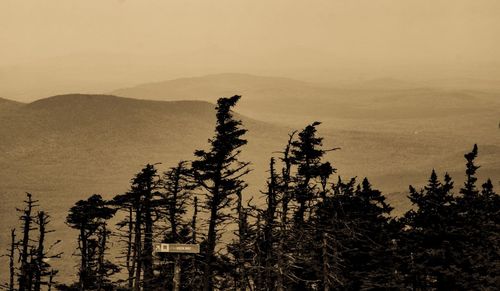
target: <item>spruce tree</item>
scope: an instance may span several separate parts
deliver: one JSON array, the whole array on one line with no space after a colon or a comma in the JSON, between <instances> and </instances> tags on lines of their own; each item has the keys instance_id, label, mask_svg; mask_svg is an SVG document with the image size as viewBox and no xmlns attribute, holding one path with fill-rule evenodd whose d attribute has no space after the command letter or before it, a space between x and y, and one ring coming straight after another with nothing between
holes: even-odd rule
<instances>
[{"instance_id":1,"label":"spruce tree","mask_svg":"<svg viewBox=\"0 0 500 291\"><path fill-rule=\"evenodd\" d=\"M322 183L335 171L329 162L322 162L323 157L327 151L321 148L323 138L317 136L317 131L316 127L322 123L314 122L303 129L298 135L299 139L292 142L291 155L291 160L292 164L297 166L297 172L294 178L295 187L294 190L294 197L299 205L294 217L297 225L304 224L306 212L310 209L312 203L319 198L322 188L318 188L319 184L314 180L319 178Z\"/></svg>"},{"instance_id":2,"label":"spruce tree","mask_svg":"<svg viewBox=\"0 0 500 291\"><path fill-rule=\"evenodd\" d=\"M161 180L161 194L162 198L158 213L160 214L159 220L166 222L163 232L162 242L169 243L190 243L192 240L192 229L190 229L190 222L186 220L186 215L189 204L192 200L194 185L191 180L190 170L186 161L181 161L176 166L171 168L164 173ZM166 289L180 290L182 281L181 274L193 274L191 262L186 262L180 259L186 257L180 254L159 254L161 263L160 268L160 277L155 285L160 286ZM185 276L187 281L191 278ZM174 287L171 282L175 282Z\"/></svg>"},{"instance_id":3,"label":"spruce tree","mask_svg":"<svg viewBox=\"0 0 500 291\"><path fill-rule=\"evenodd\" d=\"M316 215L312 221L314 232L314 238L312 246L312 261L317 263L310 266L314 273L311 279L318 282L320 290L344 289L348 290L371 289L386 289L397 288L395 277L394 256L391 244L396 229L392 225L390 217L391 208L386 202L381 192L373 188L366 178L355 188L356 179L352 178L346 183L339 178L338 182L333 185L333 193L328 195L316 205Z\"/></svg>"},{"instance_id":4,"label":"spruce tree","mask_svg":"<svg viewBox=\"0 0 500 291\"><path fill-rule=\"evenodd\" d=\"M455 219L456 202L452 192L453 184L451 177L446 173L444 177L444 185L440 182L435 171L433 170L426 186L419 191L410 186L410 193L409 198L416 208L406 213L403 220L406 227L401 244L403 248L403 255L406 259L406 269L402 270L405 274L406 285L416 289L443 288L458 288L453 284L454 279L453 270L455 266L453 255L453 245L458 242L455 236L453 227Z\"/></svg>"},{"instance_id":5,"label":"spruce tree","mask_svg":"<svg viewBox=\"0 0 500 291\"><path fill-rule=\"evenodd\" d=\"M116 210L108 205L108 204L99 194L94 194L86 200L80 200L70 209L66 221L69 226L79 231L78 242L78 247L80 259L79 276L78 286L80 290L95 290L103 287L102 284L104 283L103 276L110 275L109 270L112 273L116 271L116 267L103 259L105 248L106 238L108 234L105 228L106 220L110 219L115 214Z\"/></svg>"},{"instance_id":6,"label":"spruce tree","mask_svg":"<svg viewBox=\"0 0 500 291\"><path fill-rule=\"evenodd\" d=\"M296 171L292 172L291 180L293 184L293 200L297 205L294 215L293 233L291 250L294 255L293 273L291 275L294 279L293 288L297 289L309 288L310 282L316 280L315 274L313 270L315 264L312 257L314 254L310 247L313 243L315 239L314 233L316 232L313 225L309 223L310 219L317 214L314 213L316 204L326 197L325 187L329 177L336 171L329 162L324 162L323 158L327 151L322 148L322 142L323 138L317 136L317 127L321 123L315 122L305 127L298 135L298 139L291 142L291 165L296 167Z\"/></svg>"},{"instance_id":7,"label":"spruce tree","mask_svg":"<svg viewBox=\"0 0 500 291\"><path fill-rule=\"evenodd\" d=\"M289 230L290 224L289 220L290 204L294 196L293 194L292 171L292 160L291 153L292 147L297 131L294 131L289 134L287 143L281 155L280 159L282 163L281 174L278 185L279 207L279 227L277 236L278 246L276 255L277 257L277 270L276 291L284 291L292 277L291 272L291 268L293 264L293 253L291 248L293 243L291 239L292 237Z\"/></svg>"},{"instance_id":8,"label":"spruce tree","mask_svg":"<svg viewBox=\"0 0 500 291\"><path fill-rule=\"evenodd\" d=\"M229 98L220 98L217 103L215 136L209 140L210 150L197 150L195 154L196 160L192 162L193 175L198 186L204 190L205 200L204 207L208 212L209 219L207 236L204 251L206 256L203 277L203 290L208 291L214 289L214 273L216 258L215 253L220 233L220 227L230 219L229 211L234 202L235 196L245 188L246 184L241 178L249 172L248 163L239 160L241 149L247 142L242 136L246 133L246 129L242 128L242 122L233 117L232 109L241 97L236 95Z\"/></svg>"},{"instance_id":9,"label":"spruce tree","mask_svg":"<svg viewBox=\"0 0 500 291\"><path fill-rule=\"evenodd\" d=\"M466 179L463 186L460 190L460 195L457 199L457 215L456 222L459 226L456 231L458 239L456 244L457 264L461 274L457 279L457 285L464 289L493 289L500 284L500 266L497 261L500 261L500 229L499 225L500 201L499 195L494 192L492 184L490 180L486 181L482 186L482 190L476 185L477 181L476 172L480 167L474 162L478 155L478 148L475 144L472 151L464 155L466 162Z\"/></svg>"},{"instance_id":10,"label":"spruce tree","mask_svg":"<svg viewBox=\"0 0 500 291\"><path fill-rule=\"evenodd\" d=\"M263 193L266 197L266 207L262 214L264 222L263 231L263 235L260 239L262 240L262 244L260 248L263 264L263 285L266 290L275 290L274 286L276 282L277 274L276 266L278 262L276 259L280 250L276 250L276 238L278 222L277 221L277 211L279 200L279 185L278 176L275 169L275 161L272 157L270 161L269 170L269 177L267 183L267 191Z\"/></svg>"},{"instance_id":11,"label":"spruce tree","mask_svg":"<svg viewBox=\"0 0 500 291\"><path fill-rule=\"evenodd\" d=\"M162 209L164 208L165 201L161 193L161 180L154 165L148 163L143 169L132 178L130 190L127 193L114 196L113 203L116 207L127 212L127 218L119 224L125 228L125 237L126 245L125 252L126 264L128 271L128 284L129 288L133 285L133 290L141 290L141 286L151 291L155 284L155 279L153 267L153 239L155 235L155 224L160 218Z\"/></svg>"},{"instance_id":12,"label":"spruce tree","mask_svg":"<svg viewBox=\"0 0 500 291\"><path fill-rule=\"evenodd\" d=\"M180 237L179 233L180 229L188 226L184 216L187 212L188 205L192 200L194 185L190 178L190 169L187 168L187 162L181 160L176 167L171 168L165 172L162 178L162 186L163 190L161 194L163 198L163 209L162 210L169 225L168 231L165 237L165 242L178 243L183 243L185 239Z\"/></svg>"}]
</instances>

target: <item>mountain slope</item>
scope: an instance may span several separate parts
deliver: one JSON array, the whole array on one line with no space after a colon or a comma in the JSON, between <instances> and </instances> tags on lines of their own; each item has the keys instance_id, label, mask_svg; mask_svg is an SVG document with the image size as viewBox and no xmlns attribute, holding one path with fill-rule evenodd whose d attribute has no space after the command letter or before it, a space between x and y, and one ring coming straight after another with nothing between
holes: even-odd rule
<instances>
[{"instance_id":1,"label":"mountain slope","mask_svg":"<svg viewBox=\"0 0 500 291\"><path fill-rule=\"evenodd\" d=\"M15 110L23 105L23 103L17 102L15 101L2 98L0 98L0 114L10 111Z\"/></svg>"}]
</instances>

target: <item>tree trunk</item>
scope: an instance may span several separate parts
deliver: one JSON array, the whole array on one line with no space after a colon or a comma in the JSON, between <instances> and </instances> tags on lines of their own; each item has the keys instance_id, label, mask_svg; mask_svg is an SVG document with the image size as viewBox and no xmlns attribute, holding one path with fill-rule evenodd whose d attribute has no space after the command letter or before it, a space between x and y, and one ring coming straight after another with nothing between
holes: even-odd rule
<instances>
[{"instance_id":1,"label":"tree trunk","mask_svg":"<svg viewBox=\"0 0 500 291\"><path fill-rule=\"evenodd\" d=\"M198 266L197 255L198 254L194 254L192 257L192 263L193 277L189 279L191 283L190 286L191 290L199 290ZM197 223L198 207L198 198L194 196L194 202L193 200L194 208L193 215L191 224L192 230L192 243L195 244L197 243L197 231L196 227Z\"/></svg>"},{"instance_id":2,"label":"tree trunk","mask_svg":"<svg viewBox=\"0 0 500 291\"><path fill-rule=\"evenodd\" d=\"M133 235L134 228L133 221L133 207L131 206L130 205L129 210L128 232L127 239L126 264L126 266L128 273L128 286L129 290L132 290L133 286L133 282L135 267L134 259L135 257L136 256L132 257Z\"/></svg>"},{"instance_id":3,"label":"tree trunk","mask_svg":"<svg viewBox=\"0 0 500 291\"><path fill-rule=\"evenodd\" d=\"M33 280L33 264L35 260L35 253L34 255L35 250L32 248L30 251L30 256L29 263L30 261L29 272L27 273L26 286L26 290L30 291L32 290Z\"/></svg>"},{"instance_id":4,"label":"tree trunk","mask_svg":"<svg viewBox=\"0 0 500 291\"><path fill-rule=\"evenodd\" d=\"M143 263L144 269L144 290L152 290L152 286L154 278L153 267L153 224L151 212L151 201L150 192L149 192L144 204L144 223L145 227L144 238ZM150 191L150 189L147 190Z\"/></svg>"},{"instance_id":5,"label":"tree trunk","mask_svg":"<svg viewBox=\"0 0 500 291\"><path fill-rule=\"evenodd\" d=\"M329 291L330 289L329 275L328 260L327 238L323 232L322 237L322 256L323 264L322 268L323 278L323 290L325 291Z\"/></svg>"},{"instance_id":6,"label":"tree trunk","mask_svg":"<svg viewBox=\"0 0 500 291\"><path fill-rule=\"evenodd\" d=\"M173 286L173 291L178 291L180 290L181 282L181 272L180 255L178 254L176 254L174 260L174 267Z\"/></svg>"},{"instance_id":7,"label":"tree trunk","mask_svg":"<svg viewBox=\"0 0 500 291\"><path fill-rule=\"evenodd\" d=\"M179 188L179 183L181 172L181 167L180 165L176 168L175 177L174 188L172 192L173 196L171 202L169 214L170 214L170 219L172 235L173 242L178 243L179 243L178 233L177 226L177 218L176 220L177 212L177 203Z\"/></svg>"},{"instance_id":8,"label":"tree trunk","mask_svg":"<svg viewBox=\"0 0 500 291\"><path fill-rule=\"evenodd\" d=\"M99 241L98 252L98 256L97 277L97 286L98 290L101 290L104 282L105 272L105 268L104 264L105 260L104 258L106 249L107 235L107 230L106 225L104 222L101 229L101 236Z\"/></svg>"},{"instance_id":9,"label":"tree trunk","mask_svg":"<svg viewBox=\"0 0 500 291\"><path fill-rule=\"evenodd\" d=\"M45 232L46 218L47 218L44 212L42 211L43 212L39 212L38 216L39 232L39 236L37 254L36 261L35 278L34 291L40 291L41 282L43 262L44 256L44 248Z\"/></svg>"},{"instance_id":10,"label":"tree trunk","mask_svg":"<svg viewBox=\"0 0 500 291\"><path fill-rule=\"evenodd\" d=\"M141 205L139 200L136 206L137 207L136 212L135 235L134 251L135 255L134 257L135 263L135 279L134 290L139 291L141 287L142 255L142 218Z\"/></svg>"},{"instance_id":11,"label":"tree trunk","mask_svg":"<svg viewBox=\"0 0 500 291\"><path fill-rule=\"evenodd\" d=\"M218 164L216 172L220 175L214 178L214 192L212 197L210 213L209 227L207 237L207 242L206 259L203 276L203 291L213 291L213 271L212 266L214 259L217 232L216 231L216 226L218 215L218 209L220 202L221 204L220 197L219 188L220 176L222 165Z\"/></svg>"},{"instance_id":12,"label":"tree trunk","mask_svg":"<svg viewBox=\"0 0 500 291\"><path fill-rule=\"evenodd\" d=\"M245 216L244 211L242 205L242 198L241 191L238 191L237 199L238 199L237 203L238 221L238 241L239 239L237 266L238 266L237 277L237 283L236 281L237 290L246 290L245 281L246 283L245 277L246 278L245 270L244 251L245 234L244 225Z\"/></svg>"},{"instance_id":13,"label":"tree trunk","mask_svg":"<svg viewBox=\"0 0 500 291\"><path fill-rule=\"evenodd\" d=\"M10 274L9 287L9 291L13 291L15 290L14 281L15 271L14 260L16 245L16 240L15 242L16 237L15 233L15 229L11 229L11 247L9 251L9 268Z\"/></svg>"},{"instance_id":14,"label":"tree trunk","mask_svg":"<svg viewBox=\"0 0 500 291\"><path fill-rule=\"evenodd\" d=\"M288 191L286 187L283 193L282 205L281 224L280 228L281 234L279 242L278 261L277 287L277 291L283 291L285 283L284 280L285 265L284 258L285 258L284 254L286 251L285 242L287 238L287 232L288 200Z\"/></svg>"},{"instance_id":15,"label":"tree trunk","mask_svg":"<svg viewBox=\"0 0 500 291\"><path fill-rule=\"evenodd\" d=\"M32 218L31 214L33 205L33 202L31 194L27 193L28 200L24 202L27 204L22 219L24 220L23 233L22 248L20 256L21 258L21 273L19 277L19 291L27 291L28 280L30 269L28 260L29 256L29 234L31 226Z\"/></svg>"},{"instance_id":16,"label":"tree trunk","mask_svg":"<svg viewBox=\"0 0 500 291\"><path fill-rule=\"evenodd\" d=\"M196 244L197 240L197 232L196 228L198 209L198 198L196 197L194 197L194 203L193 201L194 206L194 210L192 220L191 226L192 228L192 243L195 244Z\"/></svg>"},{"instance_id":17,"label":"tree trunk","mask_svg":"<svg viewBox=\"0 0 500 291\"><path fill-rule=\"evenodd\" d=\"M83 291L87 289L87 283L88 285L87 278L88 272L87 268L88 262L88 254L87 239L84 227L84 225L81 225L80 228L80 237L79 235L80 240L81 262L80 270L79 275L79 282L80 290Z\"/></svg>"},{"instance_id":18,"label":"tree trunk","mask_svg":"<svg viewBox=\"0 0 500 291\"><path fill-rule=\"evenodd\" d=\"M207 238L207 242L206 259L203 276L203 291L209 291L213 290L212 265L214 257L215 244L216 238L216 225L217 209L217 205L213 203L211 208L211 212L209 224L209 228Z\"/></svg>"},{"instance_id":19,"label":"tree trunk","mask_svg":"<svg viewBox=\"0 0 500 291\"><path fill-rule=\"evenodd\" d=\"M273 232L275 224L275 214L277 205L276 188L276 178L274 168L274 158L271 158L270 163L270 178L268 183L267 202L267 208L265 213L264 240L264 247L263 251L264 265L264 287L267 290L271 290L274 283L272 279L274 264L271 260L273 260L274 254L272 254L273 249L274 237Z\"/></svg>"},{"instance_id":20,"label":"tree trunk","mask_svg":"<svg viewBox=\"0 0 500 291\"><path fill-rule=\"evenodd\" d=\"M49 278L48 285L47 283L48 289L46 290L51 291L52 286L53 282L54 274L54 270L51 270Z\"/></svg>"}]
</instances>

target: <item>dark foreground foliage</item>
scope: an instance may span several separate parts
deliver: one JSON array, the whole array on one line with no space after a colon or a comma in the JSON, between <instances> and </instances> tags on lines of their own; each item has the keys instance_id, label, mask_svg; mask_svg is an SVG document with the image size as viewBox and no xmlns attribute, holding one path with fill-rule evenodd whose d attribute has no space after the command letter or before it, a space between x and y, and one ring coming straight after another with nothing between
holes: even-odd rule
<instances>
[{"instance_id":1,"label":"dark foreground foliage","mask_svg":"<svg viewBox=\"0 0 500 291\"><path fill-rule=\"evenodd\" d=\"M500 196L495 193L491 180L479 185L475 174L480 167L474 163L479 151L476 145L466 156L465 184L457 189L447 172L441 179L433 169L426 186L421 190L410 186L408 197L415 207L401 217L391 216L392 207L387 203L383 194L372 186L368 180L342 179L332 164L324 159L327 152L336 149L324 149L317 133L318 122L312 123L299 132L292 133L280 155L270 159L266 189L249 201L242 198L246 185L244 178L249 171L249 163L239 160L241 150L247 142L244 137L246 131L240 121L234 118L232 110L241 96L218 99L215 135L209 140L209 149L195 151L193 162L181 162L164 173L159 173L155 165L148 164L132 179L129 191L107 202L98 194L78 202L68 211L67 224L79 232L77 254L81 260L76 271L78 281L70 285L58 284L55 279L57 271L51 268L48 258L59 258L61 254L51 254L45 237L48 233L49 216L44 211L34 212L37 202L28 194L24 209L20 210L21 233L11 230L11 243L8 253L10 260L10 280L2 286L8 290L108 290L419 290L496 290L500 284ZM167 254L154 252L154 244L159 242L200 244L200 254ZM123 247L119 257L110 257L107 244L112 237ZM113 216L119 220L114 228L109 225Z\"/></svg>"}]
</instances>

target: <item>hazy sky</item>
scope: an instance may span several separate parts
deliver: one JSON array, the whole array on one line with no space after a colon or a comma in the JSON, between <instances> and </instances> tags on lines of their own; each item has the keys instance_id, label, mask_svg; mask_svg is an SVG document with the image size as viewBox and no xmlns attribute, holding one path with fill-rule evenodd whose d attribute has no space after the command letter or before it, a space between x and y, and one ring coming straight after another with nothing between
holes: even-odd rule
<instances>
[{"instance_id":1,"label":"hazy sky","mask_svg":"<svg viewBox=\"0 0 500 291\"><path fill-rule=\"evenodd\" d=\"M88 63L94 61L93 68L127 65L141 72L126 79L158 79L183 76L225 71L254 72L279 72L283 75L299 75L297 71L331 70L338 67L353 71L368 68L373 72L391 67L434 66L453 66L463 71L480 69L485 65L498 64L500 60L500 1L496 0L303 0L254 0L248 1L226 0L127 0L85 0L79 1L63 0L27 1L1 0L0 5L0 67L8 65L23 65L12 74L19 74L37 64L64 63L77 71L80 64L83 72L90 71ZM171 66L171 70L154 69L155 66ZM5 75L9 71L3 70L0 74Z\"/></svg>"}]
</instances>

